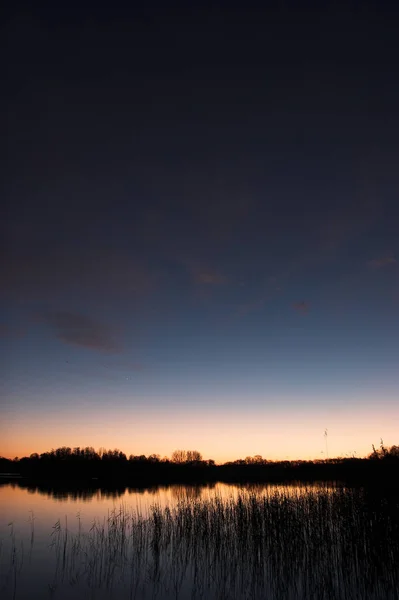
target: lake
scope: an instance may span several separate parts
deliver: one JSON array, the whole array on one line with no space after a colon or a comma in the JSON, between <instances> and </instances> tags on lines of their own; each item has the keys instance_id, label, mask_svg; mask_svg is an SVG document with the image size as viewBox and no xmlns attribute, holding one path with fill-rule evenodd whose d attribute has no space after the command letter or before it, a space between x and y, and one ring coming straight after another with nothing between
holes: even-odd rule
<instances>
[{"instance_id":1,"label":"lake","mask_svg":"<svg viewBox=\"0 0 399 600\"><path fill-rule=\"evenodd\" d=\"M0 481L0 593L2 599L59 598L87 599L204 598L300 599L305 598L398 600L399 583L399 499L398 492L330 484L296 485L230 485L219 483L205 486L177 485L139 489L125 486L101 487L95 480L89 487L56 482L49 484L32 484L22 480Z\"/></svg>"}]
</instances>

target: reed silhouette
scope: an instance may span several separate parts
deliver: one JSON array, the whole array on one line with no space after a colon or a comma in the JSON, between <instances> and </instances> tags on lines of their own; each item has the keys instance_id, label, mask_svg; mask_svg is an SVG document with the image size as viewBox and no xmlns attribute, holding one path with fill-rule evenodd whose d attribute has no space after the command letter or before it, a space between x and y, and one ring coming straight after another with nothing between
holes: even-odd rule
<instances>
[{"instance_id":1,"label":"reed silhouette","mask_svg":"<svg viewBox=\"0 0 399 600\"><path fill-rule=\"evenodd\" d=\"M79 522L72 532L66 519L58 519L49 534L53 573L51 589L61 594L73 592L74 596L133 598L203 598L256 599L313 598L339 600L343 598L384 600L397 598L399 586L399 528L397 495L387 496L374 489L319 486L301 487L295 495L289 488L282 487L260 493L244 490L235 496L223 499L217 496L209 499L185 498L172 507L151 506L147 514L121 506L113 510L106 519L96 519L88 528ZM9 599L24 580L24 557L15 533L11 531L8 566L0 576L2 590Z\"/></svg>"}]
</instances>

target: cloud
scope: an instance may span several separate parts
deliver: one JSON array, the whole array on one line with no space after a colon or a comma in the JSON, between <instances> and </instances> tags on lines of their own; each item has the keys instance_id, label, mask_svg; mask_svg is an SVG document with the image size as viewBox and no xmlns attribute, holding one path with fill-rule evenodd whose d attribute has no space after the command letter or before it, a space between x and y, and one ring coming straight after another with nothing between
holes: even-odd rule
<instances>
[{"instance_id":1,"label":"cloud","mask_svg":"<svg viewBox=\"0 0 399 600\"><path fill-rule=\"evenodd\" d=\"M42 301L58 303L69 291L90 297L101 298L104 303L111 301L129 298L135 300L151 291L154 285L154 278L146 266L133 258L103 249L96 251L90 248L85 251L64 249L52 252L32 254L23 253L19 255L14 252L9 254L6 259L0 265L0 275L2 282L2 291L27 301Z\"/></svg>"},{"instance_id":2,"label":"cloud","mask_svg":"<svg viewBox=\"0 0 399 600\"><path fill-rule=\"evenodd\" d=\"M227 277L221 274L214 271L206 270L199 270L193 272L193 276L195 283L205 285L219 285L223 284L227 282Z\"/></svg>"},{"instance_id":3,"label":"cloud","mask_svg":"<svg viewBox=\"0 0 399 600\"><path fill-rule=\"evenodd\" d=\"M0 337L22 337L25 335L25 331L21 329L7 325L8 324L0 324Z\"/></svg>"},{"instance_id":4,"label":"cloud","mask_svg":"<svg viewBox=\"0 0 399 600\"><path fill-rule=\"evenodd\" d=\"M294 310L302 314L307 314L309 310L309 304L304 301L299 302L295 303L291 306L293 306Z\"/></svg>"},{"instance_id":5,"label":"cloud","mask_svg":"<svg viewBox=\"0 0 399 600\"><path fill-rule=\"evenodd\" d=\"M213 268L208 266L204 266L201 262L185 257L183 260L179 260L186 268L189 273L194 284L206 286L221 285L228 282L228 278Z\"/></svg>"},{"instance_id":6,"label":"cloud","mask_svg":"<svg viewBox=\"0 0 399 600\"><path fill-rule=\"evenodd\" d=\"M388 256L377 259L373 259L368 263L370 267L378 269L381 268L385 267L389 265L396 264L397 260L392 256Z\"/></svg>"},{"instance_id":7,"label":"cloud","mask_svg":"<svg viewBox=\"0 0 399 600\"><path fill-rule=\"evenodd\" d=\"M54 311L43 314L39 316L39 320L49 325L55 332L56 337L65 344L72 345L103 352L116 352L120 350L120 346L115 339L115 332L107 325L85 315L75 313L59 311Z\"/></svg>"}]
</instances>

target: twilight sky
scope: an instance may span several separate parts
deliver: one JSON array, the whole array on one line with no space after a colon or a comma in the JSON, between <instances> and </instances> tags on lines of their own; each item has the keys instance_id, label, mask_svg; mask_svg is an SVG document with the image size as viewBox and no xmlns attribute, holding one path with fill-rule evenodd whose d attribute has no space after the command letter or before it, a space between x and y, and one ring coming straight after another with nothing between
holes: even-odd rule
<instances>
[{"instance_id":1,"label":"twilight sky","mask_svg":"<svg viewBox=\"0 0 399 600\"><path fill-rule=\"evenodd\" d=\"M0 105L5 121L5 148L0 191L6 207L1 217L0 316L0 456L20 456L64 445L116 446L127 453L170 455L175 448L195 448L218 462L260 453L267 458L323 458L327 451L323 432L328 429L328 455L365 454L382 438L388 446L399 441L399 111L398 44L399 11L386 2L352 2L330 10L329 3L284 3L285 8L258 9L255 3L162 2L122 4L60 6L54 2L11 9L1 29L7 65Z\"/></svg>"}]
</instances>

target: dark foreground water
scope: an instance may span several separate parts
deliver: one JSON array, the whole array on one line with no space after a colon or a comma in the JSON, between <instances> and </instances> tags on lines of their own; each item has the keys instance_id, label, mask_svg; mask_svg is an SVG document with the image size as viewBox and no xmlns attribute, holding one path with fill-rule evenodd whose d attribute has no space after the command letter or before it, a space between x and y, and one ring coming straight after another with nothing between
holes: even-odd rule
<instances>
[{"instance_id":1,"label":"dark foreground water","mask_svg":"<svg viewBox=\"0 0 399 600\"><path fill-rule=\"evenodd\" d=\"M42 598L75 599L174 599L178 598L231 599L379 599L399 599L399 498L397 492L366 488L348 488L330 485L294 486L230 486L219 484L209 487L173 486L148 490L79 488L27 485L23 481L0 484L0 596L3 600Z\"/></svg>"}]
</instances>

